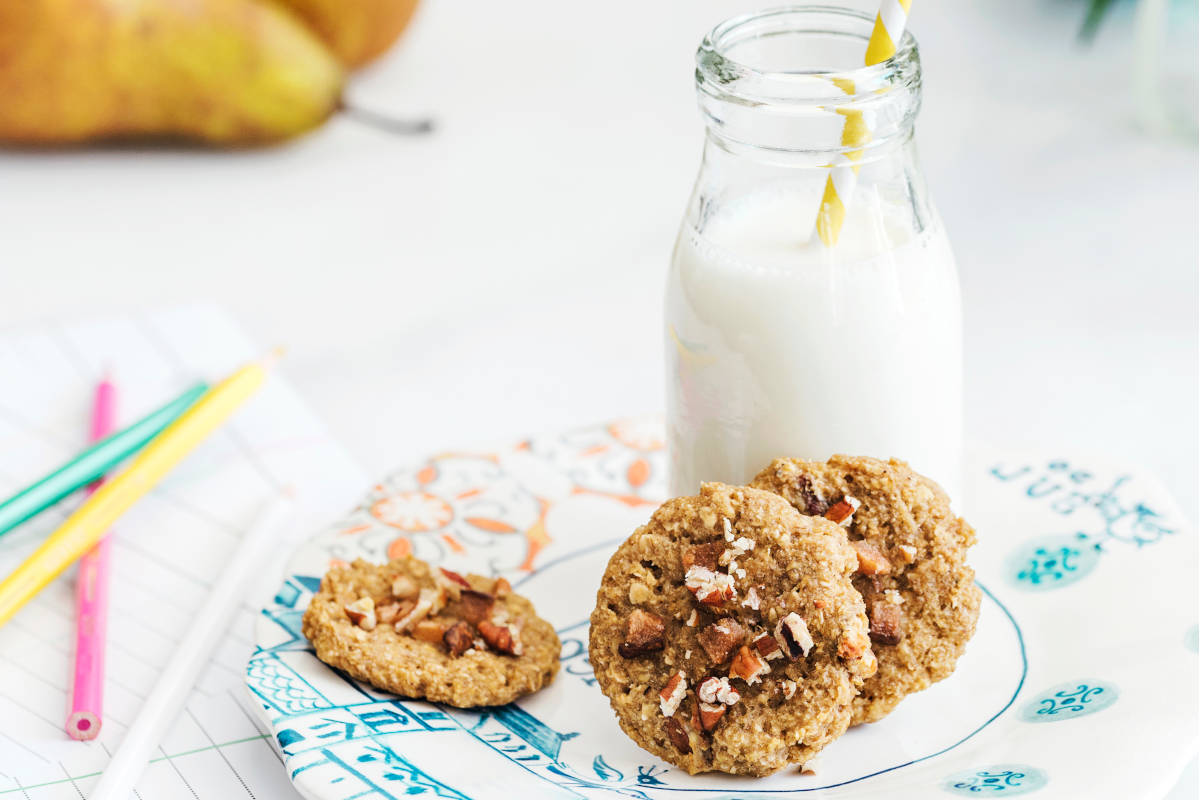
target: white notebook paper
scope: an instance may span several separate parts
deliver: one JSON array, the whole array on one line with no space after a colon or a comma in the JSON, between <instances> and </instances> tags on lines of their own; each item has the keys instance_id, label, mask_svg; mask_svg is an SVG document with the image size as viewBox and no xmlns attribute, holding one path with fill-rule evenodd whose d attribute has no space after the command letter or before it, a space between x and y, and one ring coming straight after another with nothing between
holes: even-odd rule
<instances>
[{"instance_id":1,"label":"white notebook paper","mask_svg":"<svg viewBox=\"0 0 1200 800\"><path fill-rule=\"evenodd\" d=\"M241 675L252 646L252 626L262 602L278 588L284 560L296 542L355 503L367 479L280 375L274 374L259 394L115 525L104 724L99 738L78 743L65 735L74 635L73 569L61 576L0 630L0 799L47 800L86 798L221 566L265 499L285 486L295 487L298 498L294 529L282 533L274 560L240 612L137 788L142 800L222 800L296 797L270 738L249 707ZM62 463L85 445L95 384L107 369L118 387L118 424L123 426L166 402L200 377L214 382L277 343L250 343L228 316L213 307L199 306L0 333L0 497L5 497ZM8 574L81 500L75 496L0 538L0 574Z\"/></svg>"}]
</instances>

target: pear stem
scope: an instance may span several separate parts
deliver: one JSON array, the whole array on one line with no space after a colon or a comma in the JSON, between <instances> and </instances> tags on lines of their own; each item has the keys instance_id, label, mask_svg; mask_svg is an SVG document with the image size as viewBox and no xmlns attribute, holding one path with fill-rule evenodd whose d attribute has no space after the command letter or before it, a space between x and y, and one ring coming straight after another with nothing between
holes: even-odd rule
<instances>
[{"instance_id":1,"label":"pear stem","mask_svg":"<svg viewBox=\"0 0 1200 800\"><path fill-rule=\"evenodd\" d=\"M388 133L403 135L421 135L431 132L435 126L432 118L407 119L394 117L388 114L348 104L343 99L338 107L340 111L350 117L366 125Z\"/></svg>"}]
</instances>

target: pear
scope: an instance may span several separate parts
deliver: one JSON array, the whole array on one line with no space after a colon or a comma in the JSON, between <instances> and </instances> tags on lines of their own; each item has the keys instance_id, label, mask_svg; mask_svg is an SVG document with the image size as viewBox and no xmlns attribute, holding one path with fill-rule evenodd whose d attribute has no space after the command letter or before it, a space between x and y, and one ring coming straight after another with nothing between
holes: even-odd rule
<instances>
[{"instance_id":1,"label":"pear","mask_svg":"<svg viewBox=\"0 0 1200 800\"><path fill-rule=\"evenodd\" d=\"M22 144L63 144L105 139L127 140L146 137L191 140L215 145L268 143L290 137L317 126L337 108L344 79L344 68L323 43L286 9L258 0L0 0L0 141Z\"/></svg>"},{"instance_id":2,"label":"pear","mask_svg":"<svg viewBox=\"0 0 1200 800\"><path fill-rule=\"evenodd\" d=\"M349 68L358 67L372 60L387 50L403 31L411 19L417 5L417 0L277 0L301 16Z\"/></svg>"}]
</instances>

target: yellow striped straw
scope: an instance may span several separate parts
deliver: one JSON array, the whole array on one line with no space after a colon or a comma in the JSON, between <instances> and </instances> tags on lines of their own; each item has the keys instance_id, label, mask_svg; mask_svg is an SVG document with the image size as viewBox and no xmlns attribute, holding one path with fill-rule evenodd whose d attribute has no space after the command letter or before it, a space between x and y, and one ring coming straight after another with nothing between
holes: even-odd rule
<instances>
[{"instance_id":1,"label":"yellow striped straw","mask_svg":"<svg viewBox=\"0 0 1200 800\"><path fill-rule=\"evenodd\" d=\"M837 243L845 218L847 205L854 191L859 167L857 163L862 155L862 150L853 150L839 156L827 176L816 226L818 235L825 247L833 247ZM905 28L912 0L882 0L866 50L864 62L867 67L885 61L894 55ZM844 147L863 146L871 140L871 133L860 109L837 108L835 112L845 117L841 143ZM832 81L848 95L856 93L854 83L848 79L838 78Z\"/></svg>"}]
</instances>

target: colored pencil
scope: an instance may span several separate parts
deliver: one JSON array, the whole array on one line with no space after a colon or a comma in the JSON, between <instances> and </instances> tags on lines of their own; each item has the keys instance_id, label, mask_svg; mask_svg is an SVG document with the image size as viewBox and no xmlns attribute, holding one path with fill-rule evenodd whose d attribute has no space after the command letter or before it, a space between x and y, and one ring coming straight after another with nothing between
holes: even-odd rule
<instances>
[{"instance_id":1,"label":"colored pencil","mask_svg":"<svg viewBox=\"0 0 1200 800\"><path fill-rule=\"evenodd\" d=\"M195 618L183 628L186 632L125 735L112 759L89 796L90 800L127 800L153 752L184 707L189 693L203 669L207 666L211 652L219 640L227 634L230 618L243 598L252 579L261 572L264 560L270 553L273 536L288 517L292 506L289 496L279 495L267 504L238 546Z\"/></svg>"},{"instance_id":2,"label":"colored pencil","mask_svg":"<svg viewBox=\"0 0 1200 800\"><path fill-rule=\"evenodd\" d=\"M65 725L68 735L77 740L91 740L99 734L102 723L111 534L107 533L81 560L76 579L76 638L70 712ZM96 388L90 440L98 441L111 433L115 422L116 389L111 380L105 376ZM102 479L88 487L89 494L94 493Z\"/></svg>"},{"instance_id":3,"label":"colored pencil","mask_svg":"<svg viewBox=\"0 0 1200 800\"><path fill-rule=\"evenodd\" d=\"M266 362L246 365L211 389L142 450L125 470L105 483L82 505L23 563L0 583L0 627L22 607L65 569L97 543L111 525L222 423L262 385L266 375Z\"/></svg>"},{"instance_id":4,"label":"colored pencil","mask_svg":"<svg viewBox=\"0 0 1200 800\"><path fill-rule=\"evenodd\" d=\"M36 514L101 477L144 446L190 407L209 387L199 382L162 407L123 430L99 441L59 468L0 504L0 536Z\"/></svg>"}]
</instances>

